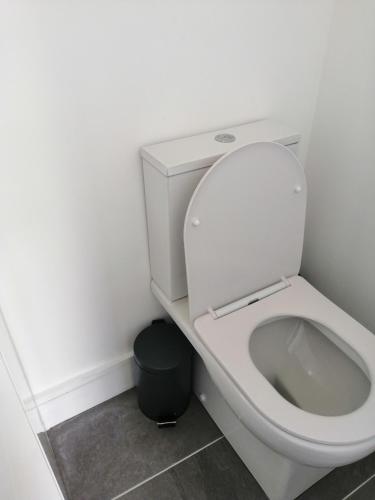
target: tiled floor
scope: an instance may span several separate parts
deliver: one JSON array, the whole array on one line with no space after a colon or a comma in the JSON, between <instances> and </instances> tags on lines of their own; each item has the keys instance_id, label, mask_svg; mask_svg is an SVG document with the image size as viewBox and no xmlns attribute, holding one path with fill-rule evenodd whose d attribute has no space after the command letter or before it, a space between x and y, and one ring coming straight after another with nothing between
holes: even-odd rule
<instances>
[{"instance_id":1,"label":"tiled floor","mask_svg":"<svg viewBox=\"0 0 375 500\"><path fill-rule=\"evenodd\" d=\"M233 450L197 399L193 397L189 409L174 428L158 429L156 425L141 414L137 406L135 390L131 390L49 430L49 436L65 486L69 500L266 500L264 493ZM375 500L375 474L375 454L352 465L337 469L300 496L298 500Z\"/></svg>"}]
</instances>

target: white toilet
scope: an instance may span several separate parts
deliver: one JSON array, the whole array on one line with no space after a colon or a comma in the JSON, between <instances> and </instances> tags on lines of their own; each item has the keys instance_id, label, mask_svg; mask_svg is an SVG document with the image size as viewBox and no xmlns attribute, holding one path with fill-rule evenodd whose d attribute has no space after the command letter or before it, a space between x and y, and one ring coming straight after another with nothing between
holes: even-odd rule
<instances>
[{"instance_id":1,"label":"white toilet","mask_svg":"<svg viewBox=\"0 0 375 500\"><path fill-rule=\"evenodd\" d=\"M204 363L197 366L196 390L206 408L271 500L293 499L335 467L355 461L375 450L375 396L372 382L375 376L375 336L297 275L300 269L305 221L306 187L304 171L296 156L299 134L268 119L223 131L199 135L142 148L152 282L152 290L163 306L188 337Z\"/></svg>"}]
</instances>

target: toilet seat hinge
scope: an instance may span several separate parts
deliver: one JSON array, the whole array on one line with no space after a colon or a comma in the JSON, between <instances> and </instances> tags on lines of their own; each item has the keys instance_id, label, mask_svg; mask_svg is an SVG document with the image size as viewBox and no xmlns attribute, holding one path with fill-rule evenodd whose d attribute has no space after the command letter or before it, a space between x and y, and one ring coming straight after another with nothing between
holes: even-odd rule
<instances>
[{"instance_id":1,"label":"toilet seat hinge","mask_svg":"<svg viewBox=\"0 0 375 500\"><path fill-rule=\"evenodd\" d=\"M257 291L238 300L223 306L215 310L211 307L208 308L208 311L213 318L213 319L217 319L243 308L248 306L265 298L287 288L291 285L287 278L281 277L280 281L261 290Z\"/></svg>"}]
</instances>

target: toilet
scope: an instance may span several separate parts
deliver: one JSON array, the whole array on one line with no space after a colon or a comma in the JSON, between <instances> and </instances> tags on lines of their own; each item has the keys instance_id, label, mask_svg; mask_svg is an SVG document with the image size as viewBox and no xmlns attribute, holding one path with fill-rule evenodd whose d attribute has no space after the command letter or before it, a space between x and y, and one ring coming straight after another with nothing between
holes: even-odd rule
<instances>
[{"instance_id":1,"label":"toilet","mask_svg":"<svg viewBox=\"0 0 375 500\"><path fill-rule=\"evenodd\" d=\"M153 145L142 148L152 291L161 304L186 335L199 355L196 368L195 391L227 439L271 500L292 500L336 467L356 461L375 450L375 396L372 382L375 376L375 336L323 295L299 275L303 245L307 188L303 169L297 157L300 135L285 125L268 119L240 126Z\"/></svg>"}]
</instances>

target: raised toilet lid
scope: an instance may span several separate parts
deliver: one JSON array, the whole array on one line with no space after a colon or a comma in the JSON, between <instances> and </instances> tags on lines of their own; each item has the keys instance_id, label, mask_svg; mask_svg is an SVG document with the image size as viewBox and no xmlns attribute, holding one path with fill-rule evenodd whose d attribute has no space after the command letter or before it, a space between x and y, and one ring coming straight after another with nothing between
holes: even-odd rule
<instances>
[{"instance_id":1,"label":"raised toilet lid","mask_svg":"<svg viewBox=\"0 0 375 500\"><path fill-rule=\"evenodd\" d=\"M248 145L229 153L216 162L203 178L195 190L186 213L184 235L190 314L192 320L207 312L208 308L218 308L277 282L283 277L290 277L298 274L301 262L304 231L306 199L306 185L304 171L296 156L285 147L277 143L261 142Z\"/></svg>"}]
</instances>

